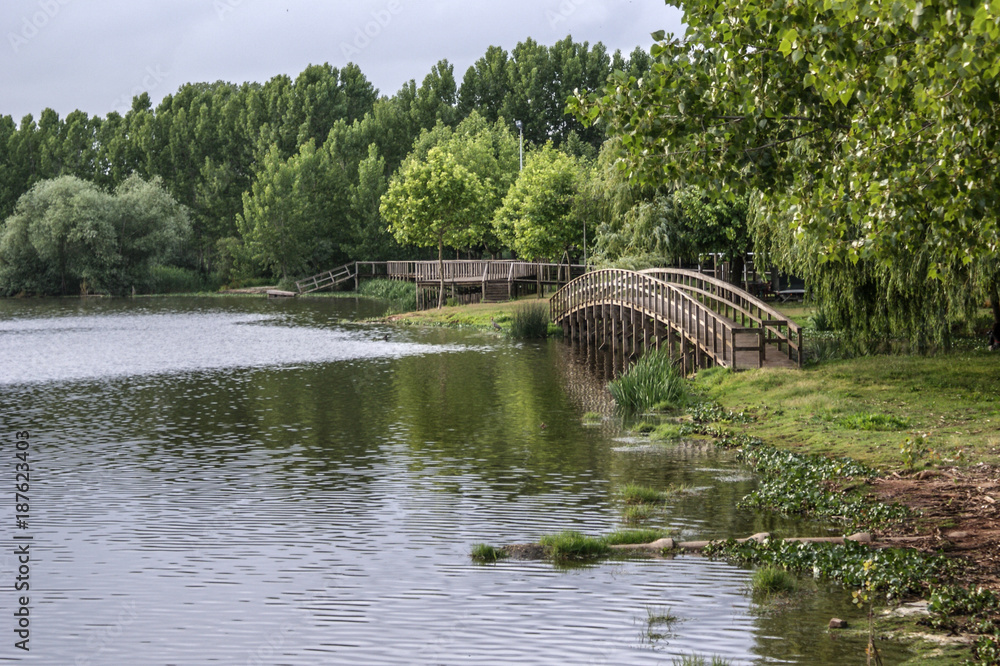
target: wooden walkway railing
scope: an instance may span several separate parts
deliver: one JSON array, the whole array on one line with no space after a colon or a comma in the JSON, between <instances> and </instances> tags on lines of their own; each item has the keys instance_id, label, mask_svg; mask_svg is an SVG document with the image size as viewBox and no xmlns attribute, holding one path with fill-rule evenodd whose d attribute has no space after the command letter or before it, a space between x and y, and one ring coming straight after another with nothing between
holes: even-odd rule
<instances>
[{"instance_id":1,"label":"wooden walkway railing","mask_svg":"<svg viewBox=\"0 0 1000 666\"><path fill-rule=\"evenodd\" d=\"M675 268L654 268L640 272L679 286L695 298L710 305L713 309L739 324L764 329L764 344L774 344L800 365L803 347L801 327L760 299L734 284L692 270Z\"/></svg>"},{"instance_id":2,"label":"wooden walkway railing","mask_svg":"<svg viewBox=\"0 0 1000 666\"><path fill-rule=\"evenodd\" d=\"M513 296L515 284L535 284L539 294L544 286L564 284L586 271L583 265L531 262L512 260L445 260L444 265L444 283L453 287L460 285L467 288L477 288L484 297L490 285L506 285L506 298ZM300 294L333 287L352 279L356 288L360 279L379 277L415 282L420 287L430 287L440 283L442 270L437 260L424 261L359 261L297 281L296 285Z\"/></svg>"},{"instance_id":3,"label":"wooden walkway railing","mask_svg":"<svg viewBox=\"0 0 1000 666\"><path fill-rule=\"evenodd\" d=\"M618 269L606 269L588 273L573 280L554 294L550 302L551 319L562 326L570 339L633 355L644 349L668 344L672 354L676 351L686 372L713 364L736 369L775 366L793 367L801 362L801 353L791 360L793 346L785 340L787 355L770 338L770 330L794 325L787 321L746 315L739 322L729 316L753 311L742 297L753 298L738 288L725 283L713 284L714 292L697 285L680 284L661 279L650 272L637 272ZM794 350L802 349L798 341ZM735 290L727 297L727 289Z\"/></svg>"}]
</instances>

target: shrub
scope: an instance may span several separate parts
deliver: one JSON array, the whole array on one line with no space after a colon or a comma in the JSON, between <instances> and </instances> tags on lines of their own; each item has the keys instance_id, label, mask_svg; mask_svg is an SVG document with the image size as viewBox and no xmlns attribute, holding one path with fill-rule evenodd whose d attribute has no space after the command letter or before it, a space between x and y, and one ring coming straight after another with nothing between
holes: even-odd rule
<instances>
[{"instance_id":1,"label":"shrub","mask_svg":"<svg viewBox=\"0 0 1000 666\"><path fill-rule=\"evenodd\" d=\"M618 407L627 413L643 412L655 407L659 409L674 409L682 407L687 404L689 397L685 381L673 365L666 350L650 350L621 377L609 383L608 387Z\"/></svg>"},{"instance_id":2,"label":"shrub","mask_svg":"<svg viewBox=\"0 0 1000 666\"><path fill-rule=\"evenodd\" d=\"M547 303L526 303L518 306L514 309L510 329L510 336L517 339L543 339L548 335L549 309Z\"/></svg>"}]
</instances>

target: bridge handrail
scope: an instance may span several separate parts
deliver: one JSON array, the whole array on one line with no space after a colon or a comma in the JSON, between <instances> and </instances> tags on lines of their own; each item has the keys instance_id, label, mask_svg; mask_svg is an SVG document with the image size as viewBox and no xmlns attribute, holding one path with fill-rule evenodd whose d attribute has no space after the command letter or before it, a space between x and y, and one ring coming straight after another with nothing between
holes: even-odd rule
<instances>
[{"instance_id":1,"label":"bridge handrail","mask_svg":"<svg viewBox=\"0 0 1000 666\"><path fill-rule=\"evenodd\" d=\"M741 326L730 321L690 295L677 285L644 273L619 269L602 269L587 273L571 281L557 291L550 300L550 314L553 321L557 321L576 309L601 303L619 303L645 312L675 320L675 315L680 314L679 328L687 338L716 359L717 364L736 366L736 351L757 351L758 367L764 365L764 329ZM757 338L757 345L737 347L736 334L754 334ZM712 348L706 343L710 329ZM728 345L730 354L725 353Z\"/></svg>"},{"instance_id":2,"label":"bridge handrail","mask_svg":"<svg viewBox=\"0 0 1000 666\"><path fill-rule=\"evenodd\" d=\"M784 344L789 358L796 361L801 368L803 359L802 346L802 329L796 323L761 300L737 286L723 280L693 270L676 268L651 268L640 272L674 284L678 284L685 290L702 295L716 301L717 307L721 305L723 310L732 309L734 314L739 311L741 324L750 319L751 325L766 330L766 343L776 343L779 349ZM715 290L706 288L710 284ZM701 284L695 287L691 282Z\"/></svg>"}]
</instances>

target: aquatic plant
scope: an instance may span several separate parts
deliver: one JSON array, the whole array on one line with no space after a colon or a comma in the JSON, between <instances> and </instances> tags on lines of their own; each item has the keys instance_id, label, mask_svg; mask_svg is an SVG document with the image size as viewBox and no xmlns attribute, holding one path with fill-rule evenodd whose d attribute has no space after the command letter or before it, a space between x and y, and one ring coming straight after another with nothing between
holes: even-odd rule
<instances>
[{"instance_id":1,"label":"aquatic plant","mask_svg":"<svg viewBox=\"0 0 1000 666\"><path fill-rule=\"evenodd\" d=\"M509 333L512 338L519 339L541 339L548 336L549 308L546 302L532 302L518 305L513 311Z\"/></svg>"},{"instance_id":2,"label":"aquatic plant","mask_svg":"<svg viewBox=\"0 0 1000 666\"><path fill-rule=\"evenodd\" d=\"M766 565L754 571L751 578L751 590L756 595L769 596L793 592L797 589L797 581L793 575L783 568L771 565Z\"/></svg>"},{"instance_id":3,"label":"aquatic plant","mask_svg":"<svg viewBox=\"0 0 1000 666\"><path fill-rule=\"evenodd\" d=\"M624 375L608 384L608 388L619 409L629 414L643 412L653 409L666 411L683 407L690 399L685 379L675 368L666 349L647 351Z\"/></svg>"},{"instance_id":4,"label":"aquatic plant","mask_svg":"<svg viewBox=\"0 0 1000 666\"><path fill-rule=\"evenodd\" d=\"M644 529L638 529L618 530L602 537L604 541L607 545L644 544L652 542L670 535L666 530L651 528Z\"/></svg>"},{"instance_id":5,"label":"aquatic plant","mask_svg":"<svg viewBox=\"0 0 1000 666\"><path fill-rule=\"evenodd\" d=\"M853 588L865 588L873 595L886 599L897 599L922 592L926 581L935 580L949 580L958 574L958 565L944 555L920 552L908 549L887 548L874 551L865 544L849 541L843 544L794 542L780 539L769 539L764 542L748 541L740 543L732 539L712 543L703 551L706 555L758 566L778 566L790 571L810 574L816 577L823 577Z\"/></svg>"},{"instance_id":6,"label":"aquatic plant","mask_svg":"<svg viewBox=\"0 0 1000 666\"><path fill-rule=\"evenodd\" d=\"M719 656L712 656L711 659L697 655L685 656L672 659L673 666L730 666L731 662Z\"/></svg>"},{"instance_id":7,"label":"aquatic plant","mask_svg":"<svg viewBox=\"0 0 1000 666\"><path fill-rule=\"evenodd\" d=\"M482 562L495 562L508 556L504 550L484 543L474 544L471 553L471 559Z\"/></svg>"},{"instance_id":8,"label":"aquatic plant","mask_svg":"<svg viewBox=\"0 0 1000 666\"><path fill-rule=\"evenodd\" d=\"M625 523L631 525L641 523L649 519L655 513L656 509L651 504L634 504L625 506L622 512L622 518Z\"/></svg>"},{"instance_id":9,"label":"aquatic plant","mask_svg":"<svg viewBox=\"0 0 1000 666\"><path fill-rule=\"evenodd\" d=\"M539 542L545 549L547 555L555 559L591 559L606 556L610 550L607 543L601 538L590 537L573 530L567 530L555 534L543 536Z\"/></svg>"},{"instance_id":10,"label":"aquatic plant","mask_svg":"<svg viewBox=\"0 0 1000 666\"><path fill-rule=\"evenodd\" d=\"M381 279L364 280L359 286L358 294L363 296L388 302L391 310L402 312L416 310L416 284L406 281Z\"/></svg>"},{"instance_id":11,"label":"aquatic plant","mask_svg":"<svg viewBox=\"0 0 1000 666\"><path fill-rule=\"evenodd\" d=\"M643 485L631 483L627 483L621 490L621 496L623 501L627 504L652 504L662 502L666 497L665 493Z\"/></svg>"}]
</instances>

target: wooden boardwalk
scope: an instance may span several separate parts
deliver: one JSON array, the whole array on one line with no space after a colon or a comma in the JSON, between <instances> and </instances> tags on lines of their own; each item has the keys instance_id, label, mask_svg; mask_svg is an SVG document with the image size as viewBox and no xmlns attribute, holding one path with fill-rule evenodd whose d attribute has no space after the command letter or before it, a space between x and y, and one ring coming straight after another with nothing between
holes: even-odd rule
<instances>
[{"instance_id":1,"label":"wooden boardwalk","mask_svg":"<svg viewBox=\"0 0 1000 666\"><path fill-rule=\"evenodd\" d=\"M769 367L802 367L802 329L765 303L735 285L692 271L680 269L655 269L639 272L616 269L606 269L588 273L570 282L553 295L550 306L552 320L562 326L568 339L628 357L638 356L644 349L666 345L686 373L714 365L737 369Z\"/></svg>"},{"instance_id":2,"label":"wooden boardwalk","mask_svg":"<svg viewBox=\"0 0 1000 666\"><path fill-rule=\"evenodd\" d=\"M567 284L572 278L583 274L585 269L583 265L545 263L510 260L447 260L443 262L446 292L458 302L503 301L530 292L541 295L547 287L556 287ZM356 289L361 279L380 278L411 281L417 284L418 308L437 301L437 295L441 280L441 268L436 261L357 261L295 282L300 294L331 288L350 281Z\"/></svg>"}]
</instances>

